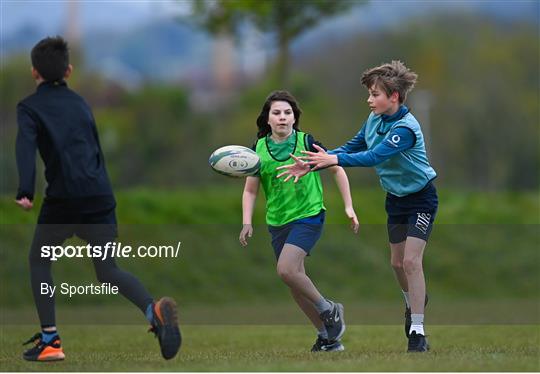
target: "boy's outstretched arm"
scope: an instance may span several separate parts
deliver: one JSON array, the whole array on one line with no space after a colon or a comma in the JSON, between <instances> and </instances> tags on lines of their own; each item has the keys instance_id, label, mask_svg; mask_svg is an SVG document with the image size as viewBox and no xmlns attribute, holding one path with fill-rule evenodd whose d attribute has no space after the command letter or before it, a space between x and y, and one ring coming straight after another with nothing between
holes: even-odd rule
<instances>
[{"instance_id":1,"label":"boy's outstretched arm","mask_svg":"<svg viewBox=\"0 0 540 374\"><path fill-rule=\"evenodd\" d=\"M413 147L416 141L416 136L410 129L403 127L398 127L391 131L388 137L383 141L370 150L353 153L328 154L319 150L319 152L303 152L308 155L300 158L306 160L309 164L314 166L312 170L327 167L333 163L343 167L352 167L356 166L365 167L369 167L377 165L399 153Z\"/></svg>"},{"instance_id":2,"label":"boy's outstretched arm","mask_svg":"<svg viewBox=\"0 0 540 374\"><path fill-rule=\"evenodd\" d=\"M247 177L243 193L242 200L242 206L243 226L241 231L239 235L239 240L242 246L247 246L247 237L251 237L253 233L252 220L256 198L258 193L260 182L259 177Z\"/></svg>"},{"instance_id":3,"label":"boy's outstretched arm","mask_svg":"<svg viewBox=\"0 0 540 374\"><path fill-rule=\"evenodd\" d=\"M351 193L348 178L343 168L338 166L333 166L328 169L333 175L343 200L345 208L345 212L347 216L351 222L351 228L355 234L358 233L359 227L359 222L353 206Z\"/></svg>"},{"instance_id":4,"label":"boy's outstretched arm","mask_svg":"<svg viewBox=\"0 0 540 374\"><path fill-rule=\"evenodd\" d=\"M364 151L368 148L365 138L365 122L360 131L351 139L341 146L328 152L328 154L350 153L354 153Z\"/></svg>"},{"instance_id":5,"label":"boy's outstretched arm","mask_svg":"<svg viewBox=\"0 0 540 374\"><path fill-rule=\"evenodd\" d=\"M32 208L32 201L34 197L35 181L36 168L35 164L37 144L37 126L36 122L28 111L20 104L17 108L17 113L18 131L16 141L16 159L19 178L19 185L16 198L16 203L24 209L28 210Z\"/></svg>"}]
</instances>

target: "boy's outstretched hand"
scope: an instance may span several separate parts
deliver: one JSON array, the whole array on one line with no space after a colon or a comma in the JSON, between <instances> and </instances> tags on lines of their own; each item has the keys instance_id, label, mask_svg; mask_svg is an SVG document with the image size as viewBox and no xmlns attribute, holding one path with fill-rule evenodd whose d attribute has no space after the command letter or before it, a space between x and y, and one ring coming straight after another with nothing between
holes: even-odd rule
<instances>
[{"instance_id":1,"label":"boy's outstretched hand","mask_svg":"<svg viewBox=\"0 0 540 374\"><path fill-rule=\"evenodd\" d=\"M311 171L309 164L303 161L299 158L290 153L290 156L294 159L295 163L278 167L277 166L276 170L285 170L275 177L280 178L286 175L288 176L283 180L286 182L294 177L294 183L297 183L299 179Z\"/></svg>"},{"instance_id":2,"label":"boy's outstretched hand","mask_svg":"<svg viewBox=\"0 0 540 374\"><path fill-rule=\"evenodd\" d=\"M29 210L32 209L33 205L32 201L25 197L22 198L18 200L15 200L15 203L25 210Z\"/></svg>"},{"instance_id":3,"label":"boy's outstretched hand","mask_svg":"<svg viewBox=\"0 0 540 374\"><path fill-rule=\"evenodd\" d=\"M353 207L346 207L345 210L345 212L347 216L351 221L351 228L355 234L357 234L359 230L359 222L356 214Z\"/></svg>"},{"instance_id":4,"label":"boy's outstretched hand","mask_svg":"<svg viewBox=\"0 0 540 374\"><path fill-rule=\"evenodd\" d=\"M337 155L330 155L321 147L315 144L313 145L319 152L303 151L301 152L307 155L299 158L302 160L306 160L308 165L315 166L311 170L315 171L316 170L326 168L332 166L338 165L338 160Z\"/></svg>"}]
</instances>

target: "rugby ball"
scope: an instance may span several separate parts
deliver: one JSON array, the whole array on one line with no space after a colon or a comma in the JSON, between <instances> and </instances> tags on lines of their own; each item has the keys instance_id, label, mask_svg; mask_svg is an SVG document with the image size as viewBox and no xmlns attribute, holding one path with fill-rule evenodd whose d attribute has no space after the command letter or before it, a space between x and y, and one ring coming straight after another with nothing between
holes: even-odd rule
<instances>
[{"instance_id":1,"label":"rugby ball","mask_svg":"<svg viewBox=\"0 0 540 374\"><path fill-rule=\"evenodd\" d=\"M213 170L223 175L234 177L239 177L252 176L258 172L261 164L259 156L252 150L246 147L237 145L230 145L219 148L212 153L209 159L209 163Z\"/></svg>"}]
</instances>

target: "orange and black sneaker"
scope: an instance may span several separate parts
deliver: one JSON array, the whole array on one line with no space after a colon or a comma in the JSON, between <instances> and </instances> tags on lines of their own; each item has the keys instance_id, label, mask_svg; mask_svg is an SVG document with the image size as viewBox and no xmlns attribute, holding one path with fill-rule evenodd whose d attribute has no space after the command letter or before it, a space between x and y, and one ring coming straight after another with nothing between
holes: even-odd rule
<instances>
[{"instance_id":1,"label":"orange and black sneaker","mask_svg":"<svg viewBox=\"0 0 540 374\"><path fill-rule=\"evenodd\" d=\"M153 332L158 339L162 355L166 359L170 359L174 357L180 349L181 343L181 335L178 323L178 315L176 303L172 298L164 297L153 305L153 320L152 325L149 331Z\"/></svg>"},{"instance_id":2,"label":"orange and black sneaker","mask_svg":"<svg viewBox=\"0 0 540 374\"><path fill-rule=\"evenodd\" d=\"M53 361L64 360L65 356L63 351L61 347L61 343L60 339L58 335L54 336L50 342L46 343L42 340L42 333L37 333L22 345L33 343L34 347L27 350L23 353L23 359L30 361Z\"/></svg>"}]
</instances>

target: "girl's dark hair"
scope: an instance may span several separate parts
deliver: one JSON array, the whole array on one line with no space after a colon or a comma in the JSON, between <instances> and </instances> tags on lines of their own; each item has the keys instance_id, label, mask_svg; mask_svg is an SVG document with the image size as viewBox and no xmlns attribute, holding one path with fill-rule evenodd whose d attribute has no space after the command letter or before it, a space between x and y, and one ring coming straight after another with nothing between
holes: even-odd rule
<instances>
[{"instance_id":1,"label":"girl's dark hair","mask_svg":"<svg viewBox=\"0 0 540 374\"><path fill-rule=\"evenodd\" d=\"M54 37L47 37L36 44L31 51L31 59L32 65L39 73L42 78L46 81L58 81L63 79L69 65L69 50L67 42L60 36Z\"/></svg>"},{"instance_id":2,"label":"girl's dark hair","mask_svg":"<svg viewBox=\"0 0 540 374\"><path fill-rule=\"evenodd\" d=\"M268 116L271 106L274 101L284 101L290 104L294 114L295 119L295 123L293 124L293 128L298 131L299 127L300 117L302 112L300 108L296 99L287 91L273 91L267 98L256 121L258 129L257 138L262 138L271 132L271 128L268 122Z\"/></svg>"}]
</instances>

